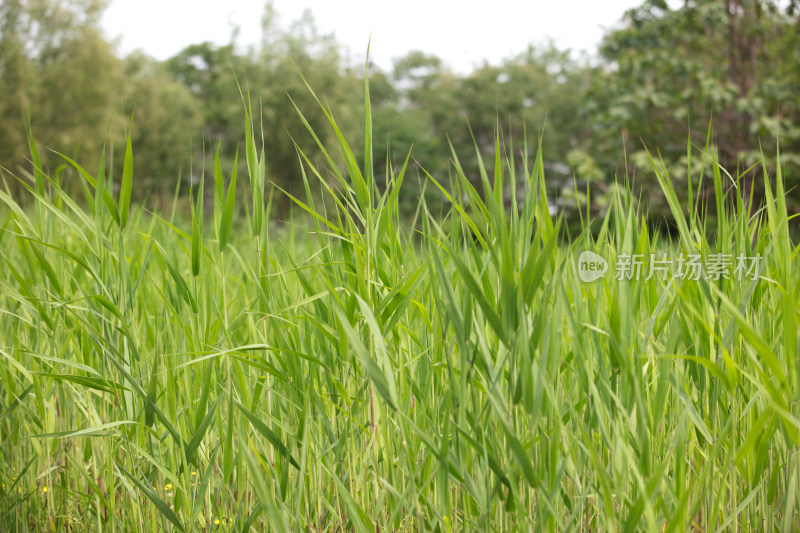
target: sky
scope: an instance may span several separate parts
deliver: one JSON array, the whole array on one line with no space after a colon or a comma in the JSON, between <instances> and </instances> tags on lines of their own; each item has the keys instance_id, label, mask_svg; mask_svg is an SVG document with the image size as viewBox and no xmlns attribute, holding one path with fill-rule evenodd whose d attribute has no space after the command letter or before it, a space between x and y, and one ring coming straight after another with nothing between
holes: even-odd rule
<instances>
[{"instance_id":1,"label":"sky","mask_svg":"<svg viewBox=\"0 0 800 533\"><path fill-rule=\"evenodd\" d=\"M346 48L354 61L363 61L369 41L371 59L384 69L391 69L393 60L412 50L419 50L439 56L454 70L464 73L486 61L494 63L523 51L531 44L541 45L551 38L558 48L593 54L605 31L616 26L626 10L640 4L644 0L577 0L570 2L535 0L496 0L472 3L462 1L406 0L393 2L346 0L274 0L273 5L280 16L279 23L286 27L309 9L320 33L332 33ZM186 46L207 40L220 44L228 44L234 27L240 28L236 42L240 46L259 43L261 35L261 18L264 11L265 0L228 0L224 2L203 0L111 0L101 22L107 37L118 40L118 51L124 55L138 48L160 60L170 57Z\"/></svg>"}]
</instances>

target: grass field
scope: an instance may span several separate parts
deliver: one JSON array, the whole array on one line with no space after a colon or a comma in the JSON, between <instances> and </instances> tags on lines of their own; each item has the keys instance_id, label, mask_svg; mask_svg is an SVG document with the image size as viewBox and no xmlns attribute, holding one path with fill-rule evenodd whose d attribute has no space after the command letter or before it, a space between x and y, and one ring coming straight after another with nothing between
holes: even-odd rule
<instances>
[{"instance_id":1,"label":"grass field","mask_svg":"<svg viewBox=\"0 0 800 533\"><path fill-rule=\"evenodd\" d=\"M213 210L199 196L190 219L168 212L157 216L131 205L136 166L128 145L122 177L80 170L87 198L70 197L42 170L23 177L33 201L25 203L0 190L0 531L240 531L521 531L797 531L800 527L800 405L798 249L790 238L781 174L758 172L769 194L750 208L729 176L701 146L688 148L692 157L705 159L706 176L693 176L695 198L700 181L715 191L710 204L682 205L659 160L652 162L676 220L677 235L672 242L655 230L624 186L592 230L566 240L546 201L541 153L499 140L476 191L455 161L453 179L429 175L427 185L448 199L450 212L432 217L421 198L414 219L399 218L399 191L408 168L401 163L385 177L372 175L369 99L364 108L366 158L357 160L346 141L322 149L328 159L321 164L299 154L307 196L295 199L297 217L280 228L270 223L268 196L273 193L247 106L246 160L237 180L249 180L250 194L236 199L230 177L215 168ZM596 282L581 282L579 254L592 250L618 269L627 256L658 254L763 258L761 275L685 278L676 273L618 280L613 266Z\"/></svg>"}]
</instances>

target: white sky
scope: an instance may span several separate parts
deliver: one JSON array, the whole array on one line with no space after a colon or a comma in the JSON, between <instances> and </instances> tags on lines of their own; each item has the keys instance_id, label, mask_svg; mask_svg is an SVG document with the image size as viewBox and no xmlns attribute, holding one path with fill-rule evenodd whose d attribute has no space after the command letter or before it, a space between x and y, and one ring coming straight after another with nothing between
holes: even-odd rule
<instances>
[{"instance_id":1,"label":"white sky","mask_svg":"<svg viewBox=\"0 0 800 533\"><path fill-rule=\"evenodd\" d=\"M306 7L310 10L320 33L334 33L337 40L348 48L353 59L362 61L371 35L370 57L383 69L391 69L393 59L415 49L435 54L457 71L464 72L486 60L495 63L504 58L524 51L529 44L541 44L550 36L558 48L593 53L605 30L616 25L626 9L640 5L644 0L576 0L569 2L537 0L496 0L472 3L463 1L407 0L389 2L352 0L274 0L283 27L300 18ZM102 25L108 37L119 39L119 52L125 54L139 48L158 59L166 59L188 45L208 40L222 45L229 42L233 25L241 28L236 44L245 45L260 42L264 0L112 0L102 19Z\"/></svg>"}]
</instances>

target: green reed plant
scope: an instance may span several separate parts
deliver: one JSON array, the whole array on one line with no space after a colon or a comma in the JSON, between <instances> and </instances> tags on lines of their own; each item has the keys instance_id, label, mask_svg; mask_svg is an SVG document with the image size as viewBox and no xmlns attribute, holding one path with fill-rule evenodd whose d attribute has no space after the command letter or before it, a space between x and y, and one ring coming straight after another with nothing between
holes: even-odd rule
<instances>
[{"instance_id":1,"label":"green reed plant","mask_svg":"<svg viewBox=\"0 0 800 533\"><path fill-rule=\"evenodd\" d=\"M781 169L761 169L767 193L762 203L741 194L741 177L719 166L710 145L686 144L689 158L702 158L704 174L690 178L688 210L680 203L666 165L656 156L651 161L678 228L674 239L659 233L628 187L621 187L599 220L583 219L584 232L566 240L563 222L550 212L541 144L515 146L498 131L492 156L478 152L479 177L467 177L454 150L452 179L423 173L451 207L434 217L421 197L414 219L401 217L400 201L412 154L375 176L369 86L365 78L363 159L337 127L333 112L318 98L319 110L296 110L318 143L319 158L296 147L305 196L288 196L297 206L284 226L270 224L271 190L253 107L243 94L250 202L236 201L237 168L227 177L214 157L213 231L204 232L203 171L191 204L190 232L178 215L149 214L134 203L133 147L127 138L119 195L104 154L94 175L62 155L85 186L85 202L70 197L40 163L36 144L30 135L32 174L18 177L34 201L29 210L7 190L0 190L0 421L0 526L3 531L52 530L177 531L507 530L581 531L796 530L800 525L800 370L798 366L798 249L790 237ZM764 269L756 279L685 279L675 275L617 279L613 268L594 283L582 282L577 259L582 250L594 252L613 265L632 254L761 255ZM323 145L305 118L310 112L323 112L335 135L335 146ZM706 178L713 183L714 219L698 192Z\"/></svg>"}]
</instances>

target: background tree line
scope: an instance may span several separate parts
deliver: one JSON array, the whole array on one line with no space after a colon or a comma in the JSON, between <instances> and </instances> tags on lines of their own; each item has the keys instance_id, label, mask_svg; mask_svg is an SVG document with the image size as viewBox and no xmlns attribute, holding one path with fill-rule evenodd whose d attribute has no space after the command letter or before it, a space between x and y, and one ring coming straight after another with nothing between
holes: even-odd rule
<instances>
[{"instance_id":1,"label":"background tree line","mask_svg":"<svg viewBox=\"0 0 800 533\"><path fill-rule=\"evenodd\" d=\"M377 166L401 164L413 143L413 156L430 174L446 180L452 166L452 148L469 174L479 179L475 145L487 156L494 151L496 124L501 124L504 141L519 149L525 138L532 149L542 131L547 176L555 207L584 210L589 191L594 212L599 211L617 179L629 178L654 214L666 213L658 194L646 194L657 187L644 147L660 154L684 195L688 164L700 164L700 157L687 158L687 134L702 148L712 115L717 156L734 178L756 162L760 148L773 163L778 132L792 208L800 208L800 196L794 188L800 181L800 47L798 36L798 1L736 0L687 0L676 6L661 0L649 0L624 14L619 26L606 35L595 58L584 59L550 45L533 46L497 64L485 64L466 74L453 73L439 57L415 51L395 60L391 71L369 64ZM333 111L347 138L356 142L362 135L361 109L363 65L353 64L335 38L317 31L310 14L284 27L269 3L264 8L262 42L244 49L232 43L222 46L207 42L192 44L164 62L137 52L120 58L99 28L103 0L4 0L0 5L0 163L7 186L18 187L14 178L29 170L26 120L40 145L73 156L92 171L104 142L117 151L133 116L136 200L155 205L172 194L179 180L196 179L218 148L226 169L231 169L245 127L238 84L249 90L255 108L260 110L270 179L288 191L303 187L294 142L314 156L314 144L292 104L293 100L324 140L331 134L300 74ZM54 153L45 150L46 163L68 187L79 184ZM744 186L759 195L756 168L745 175ZM424 180L409 181L404 193L416 197ZM121 166L121 156L108 165Z\"/></svg>"}]
</instances>

